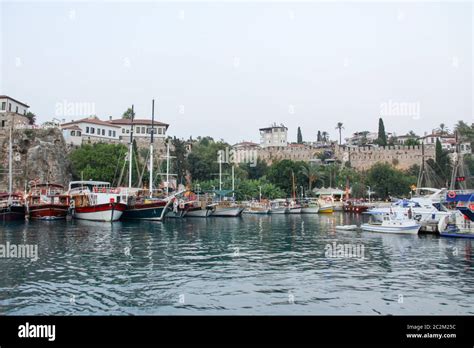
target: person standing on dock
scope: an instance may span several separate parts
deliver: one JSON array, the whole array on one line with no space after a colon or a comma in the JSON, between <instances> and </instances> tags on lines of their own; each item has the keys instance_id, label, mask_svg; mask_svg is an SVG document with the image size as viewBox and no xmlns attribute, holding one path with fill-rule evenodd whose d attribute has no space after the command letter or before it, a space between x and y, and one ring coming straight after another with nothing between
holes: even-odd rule
<instances>
[{"instance_id":1,"label":"person standing on dock","mask_svg":"<svg viewBox=\"0 0 474 348\"><path fill-rule=\"evenodd\" d=\"M408 218L411 219L412 219L412 215L413 216L411 207L409 207L408 212Z\"/></svg>"}]
</instances>

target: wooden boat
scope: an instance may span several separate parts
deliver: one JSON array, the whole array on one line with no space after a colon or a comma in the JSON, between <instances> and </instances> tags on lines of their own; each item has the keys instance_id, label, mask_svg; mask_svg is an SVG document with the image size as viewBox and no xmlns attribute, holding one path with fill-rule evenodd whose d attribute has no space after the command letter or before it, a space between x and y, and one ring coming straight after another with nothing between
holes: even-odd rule
<instances>
[{"instance_id":1,"label":"wooden boat","mask_svg":"<svg viewBox=\"0 0 474 348\"><path fill-rule=\"evenodd\" d=\"M344 212L359 214L364 212L368 210L369 208L367 205L360 203L352 201L349 201L345 203L343 207Z\"/></svg>"},{"instance_id":2,"label":"wooden boat","mask_svg":"<svg viewBox=\"0 0 474 348\"><path fill-rule=\"evenodd\" d=\"M95 181L74 181L69 184L69 191L72 214L73 218L86 220L111 222L119 220L127 207L126 202L127 196L122 196L120 188L111 188L109 182Z\"/></svg>"},{"instance_id":3,"label":"wooden boat","mask_svg":"<svg viewBox=\"0 0 474 348\"><path fill-rule=\"evenodd\" d=\"M0 193L0 221L24 221L26 209L23 194L13 192L13 161L12 128L10 128L9 135L9 144L8 167L9 165L8 174L8 193Z\"/></svg>"},{"instance_id":4,"label":"wooden boat","mask_svg":"<svg viewBox=\"0 0 474 348\"><path fill-rule=\"evenodd\" d=\"M163 199L150 197L136 196L129 196L127 202L127 207L124 211L122 215L122 219L129 220L145 220L162 221L166 214L167 208L170 204L170 200Z\"/></svg>"},{"instance_id":5,"label":"wooden boat","mask_svg":"<svg viewBox=\"0 0 474 348\"><path fill-rule=\"evenodd\" d=\"M26 211L25 204L22 193L0 193L0 221L20 221L25 220L25 215Z\"/></svg>"},{"instance_id":6,"label":"wooden boat","mask_svg":"<svg viewBox=\"0 0 474 348\"><path fill-rule=\"evenodd\" d=\"M30 219L45 220L50 220L65 219L68 213L70 204L69 201L69 196L65 191L63 185L45 183L47 184L40 184L32 186L26 198L28 215Z\"/></svg>"},{"instance_id":7,"label":"wooden boat","mask_svg":"<svg viewBox=\"0 0 474 348\"><path fill-rule=\"evenodd\" d=\"M318 201L319 205L319 213L333 213L334 211L334 203L332 197L328 196L327 197L323 199L321 197Z\"/></svg>"},{"instance_id":8,"label":"wooden boat","mask_svg":"<svg viewBox=\"0 0 474 348\"><path fill-rule=\"evenodd\" d=\"M418 222L414 220L396 216L396 214L387 214L382 217L382 222L370 223L362 224L361 229L365 231L376 232L388 233L409 234L417 234L421 226Z\"/></svg>"},{"instance_id":9,"label":"wooden boat","mask_svg":"<svg viewBox=\"0 0 474 348\"><path fill-rule=\"evenodd\" d=\"M267 214L270 212L270 208L269 205L263 202L252 202L244 209L243 213L250 214Z\"/></svg>"}]
</instances>

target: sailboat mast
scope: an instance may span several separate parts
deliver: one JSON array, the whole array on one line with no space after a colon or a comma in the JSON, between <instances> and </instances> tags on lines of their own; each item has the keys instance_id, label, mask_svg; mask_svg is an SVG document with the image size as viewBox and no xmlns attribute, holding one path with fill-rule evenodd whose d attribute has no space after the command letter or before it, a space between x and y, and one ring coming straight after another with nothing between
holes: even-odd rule
<instances>
[{"instance_id":1,"label":"sailboat mast","mask_svg":"<svg viewBox=\"0 0 474 348\"><path fill-rule=\"evenodd\" d=\"M129 190L132 186L132 165L133 145L133 130L134 110L134 106L132 105L131 125L130 131L130 135L129 154Z\"/></svg>"},{"instance_id":2,"label":"sailboat mast","mask_svg":"<svg viewBox=\"0 0 474 348\"><path fill-rule=\"evenodd\" d=\"M12 124L10 128L9 139L9 194L11 195L13 191L13 166L12 168L13 156L12 137L13 119L12 120Z\"/></svg>"},{"instance_id":3,"label":"sailboat mast","mask_svg":"<svg viewBox=\"0 0 474 348\"><path fill-rule=\"evenodd\" d=\"M154 131L154 106L155 102L153 98L152 103L152 123L151 128L150 147L150 158L149 183L150 197L154 196L153 195L153 151Z\"/></svg>"},{"instance_id":4,"label":"sailboat mast","mask_svg":"<svg viewBox=\"0 0 474 348\"><path fill-rule=\"evenodd\" d=\"M219 190L222 191L222 160L220 157L219 162Z\"/></svg>"},{"instance_id":5,"label":"sailboat mast","mask_svg":"<svg viewBox=\"0 0 474 348\"><path fill-rule=\"evenodd\" d=\"M295 182L294 172L292 170L292 187L293 199L296 200Z\"/></svg>"},{"instance_id":6,"label":"sailboat mast","mask_svg":"<svg viewBox=\"0 0 474 348\"><path fill-rule=\"evenodd\" d=\"M166 183L167 181L166 188L166 194L168 197L169 193L169 174L170 158L169 143L169 139L167 142L167 161L166 178Z\"/></svg>"}]
</instances>

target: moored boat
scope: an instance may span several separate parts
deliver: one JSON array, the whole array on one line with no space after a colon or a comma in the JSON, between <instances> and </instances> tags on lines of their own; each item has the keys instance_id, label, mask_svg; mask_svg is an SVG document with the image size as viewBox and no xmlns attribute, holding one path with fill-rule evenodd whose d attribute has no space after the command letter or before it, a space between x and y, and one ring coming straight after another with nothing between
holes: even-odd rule
<instances>
[{"instance_id":1,"label":"moored boat","mask_svg":"<svg viewBox=\"0 0 474 348\"><path fill-rule=\"evenodd\" d=\"M366 223L361 225L361 229L365 231L376 232L388 233L409 234L417 234L421 227L421 225L416 221L412 219L408 219L404 217L400 217L395 214L385 214L382 219L382 222L378 222Z\"/></svg>"},{"instance_id":2,"label":"moored boat","mask_svg":"<svg viewBox=\"0 0 474 348\"><path fill-rule=\"evenodd\" d=\"M273 214L287 214L289 210L288 207L287 201L284 199L275 199L270 202L270 213Z\"/></svg>"},{"instance_id":3,"label":"moored boat","mask_svg":"<svg viewBox=\"0 0 474 348\"><path fill-rule=\"evenodd\" d=\"M301 213L306 214L317 214L319 211L320 207L316 199L308 199L302 202Z\"/></svg>"},{"instance_id":4,"label":"moored boat","mask_svg":"<svg viewBox=\"0 0 474 348\"><path fill-rule=\"evenodd\" d=\"M20 221L25 219L25 215L26 211L23 195L19 193L0 193L0 221Z\"/></svg>"},{"instance_id":5,"label":"moored boat","mask_svg":"<svg viewBox=\"0 0 474 348\"><path fill-rule=\"evenodd\" d=\"M52 220L65 219L68 213L70 204L69 201L69 196L65 191L63 185L45 183L47 184L36 184L32 185L26 199L28 215L30 219L45 220Z\"/></svg>"},{"instance_id":6,"label":"moored boat","mask_svg":"<svg viewBox=\"0 0 474 348\"><path fill-rule=\"evenodd\" d=\"M242 207L232 202L224 201L222 201L214 204L215 209L210 216L215 217L240 217L245 208Z\"/></svg>"},{"instance_id":7,"label":"moored boat","mask_svg":"<svg viewBox=\"0 0 474 348\"><path fill-rule=\"evenodd\" d=\"M127 207L126 202L127 196L122 196L119 188L111 188L109 182L95 181L72 181L69 185L70 204L73 218L86 220L110 222L119 220Z\"/></svg>"}]
</instances>

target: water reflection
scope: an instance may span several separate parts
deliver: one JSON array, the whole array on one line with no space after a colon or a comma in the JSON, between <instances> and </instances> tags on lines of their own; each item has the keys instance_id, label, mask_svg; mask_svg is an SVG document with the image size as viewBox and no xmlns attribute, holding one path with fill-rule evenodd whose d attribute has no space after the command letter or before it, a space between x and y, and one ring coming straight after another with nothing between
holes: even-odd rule
<instances>
[{"instance_id":1,"label":"water reflection","mask_svg":"<svg viewBox=\"0 0 474 348\"><path fill-rule=\"evenodd\" d=\"M0 258L0 313L13 314L377 314L474 314L473 285L472 241L439 238L435 236L404 236L355 231L335 231L336 224L361 224L366 217L339 213L329 215L247 215L241 218L175 219L165 222L119 222L108 224L83 221L28 222L24 224L7 224L0 226L0 244L37 244L39 253L39 260ZM364 245L364 259L327 257L324 250L329 245Z\"/></svg>"}]
</instances>

